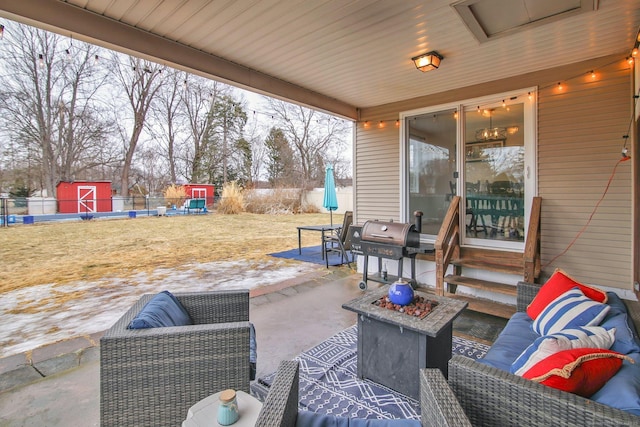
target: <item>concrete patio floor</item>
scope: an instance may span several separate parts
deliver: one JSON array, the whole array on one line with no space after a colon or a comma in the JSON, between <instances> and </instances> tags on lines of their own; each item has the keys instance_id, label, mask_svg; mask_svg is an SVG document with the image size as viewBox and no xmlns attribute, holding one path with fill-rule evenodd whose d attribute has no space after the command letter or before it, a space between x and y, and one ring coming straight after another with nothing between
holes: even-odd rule
<instances>
[{"instance_id":1,"label":"concrete patio floor","mask_svg":"<svg viewBox=\"0 0 640 427\"><path fill-rule=\"evenodd\" d=\"M101 332L87 336L68 340L0 360L0 427L32 426L99 426L99 343ZM250 302L250 319L256 326L258 345L257 377L274 372L281 360L290 359L356 322L355 313L342 309L340 305L362 294L357 285L362 276L345 267L327 269L320 267L281 284L252 290ZM489 342L499 331L503 322L498 319L485 319L479 322L470 312L470 317L462 316L453 327L468 336L478 332L478 338ZM32 359L32 365L23 362L27 358Z\"/></svg>"}]
</instances>

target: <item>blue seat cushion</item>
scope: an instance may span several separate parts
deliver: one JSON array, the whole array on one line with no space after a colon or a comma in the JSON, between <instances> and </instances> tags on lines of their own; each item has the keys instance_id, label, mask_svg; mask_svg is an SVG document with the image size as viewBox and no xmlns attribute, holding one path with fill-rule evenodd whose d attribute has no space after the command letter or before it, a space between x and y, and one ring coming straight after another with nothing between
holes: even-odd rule
<instances>
[{"instance_id":1,"label":"blue seat cushion","mask_svg":"<svg viewBox=\"0 0 640 427\"><path fill-rule=\"evenodd\" d=\"M128 329L141 329L161 327L182 326L193 325L193 322L186 310L175 296L168 291L162 291L151 299L128 325Z\"/></svg>"},{"instance_id":2,"label":"blue seat cushion","mask_svg":"<svg viewBox=\"0 0 640 427\"><path fill-rule=\"evenodd\" d=\"M296 422L296 427L402 427L420 427L421 423L417 420L381 419L361 419L340 417L332 415L314 413L309 411L299 411Z\"/></svg>"},{"instance_id":3,"label":"blue seat cushion","mask_svg":"<svg viewBox=\"0 0 640 427\"><path fill-rule=\"evenodd\" d=\"M625 305L618 295L612 292L607 292L608 300L607 304L611 307L609 312L600 325L606 329L616 328L615 334L616 338L610 349L623 354L640 353L640 339L631 318L628 313Z\"/></svg>"},{"instance_id":4,"label":"blue seat cushion","mask_svg":"<svg viewBox=\"0 0 640 427\"><path fill-rule=\"evenodd\" d=\"M509 372L513 363L540 335L533 331L531 326L533 321L525 312L516 312L507 323L505 327L483 358L478 360L478 362Z\"/></svg>"}]
</instances>

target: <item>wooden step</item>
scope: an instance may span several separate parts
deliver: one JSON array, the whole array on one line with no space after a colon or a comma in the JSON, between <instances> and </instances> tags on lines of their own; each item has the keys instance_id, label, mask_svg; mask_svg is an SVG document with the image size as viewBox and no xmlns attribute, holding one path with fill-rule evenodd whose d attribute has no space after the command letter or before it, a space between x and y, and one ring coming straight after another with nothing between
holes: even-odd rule
<instances>
[{"instance_id":1,"label":"wooden step","mask_svg":"<svg viewBox=\"0 0 640 427\"><path fill-rule=\"evenodd\" d=\"M445 282L451 284L469 287L486 291L494 292L515 297L517 293L517 289L516 286L512 285L485 280L457 275L447 275L444 279Z\"/></svg>"},{"instance_id":2,"label":"wooden step","mask_svg":"<svg viewBox=\"0 0 640 427\"><path fill-rule=\"evenodd\" d=\"M463 296L462 295L446 293L445 296L451 298L468 302L468 310L480 312L507 319L511 318L515 314L517 310L515 305L506 304L475 297Z\"/></svg>"},{"instance_id":3,"label":"wooden step","mask_svg":"<svg viewBox=\"0 0 640 427\"><path fill-rule=\"evenodd\" d=\"M524 269L523 264L515 265L500 263L500 259L491 260L491 261L472 258L459 258L451 261L451 264L463 267L478 269L482 270L498 272L510 274L516 274L522 276Z\"/></svg>"}]
</instances>

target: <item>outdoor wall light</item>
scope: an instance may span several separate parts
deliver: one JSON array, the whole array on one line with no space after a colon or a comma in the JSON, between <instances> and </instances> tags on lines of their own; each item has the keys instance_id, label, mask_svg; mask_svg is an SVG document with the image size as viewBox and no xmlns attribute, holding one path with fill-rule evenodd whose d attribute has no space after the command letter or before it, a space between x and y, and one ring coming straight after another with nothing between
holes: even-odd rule
<instances>
[{"instance_id":1,"label":"outdoor wall light","mask_svg":"<svg viewBox=\"0 0 640 427\"><path fill-rule=\"evenodd\" d=\"M443 58L440 54L435 51L432 51L412 58L416 68L423 72L425 72L439 68L441 61Z\"/></svg>"}]
</instances>

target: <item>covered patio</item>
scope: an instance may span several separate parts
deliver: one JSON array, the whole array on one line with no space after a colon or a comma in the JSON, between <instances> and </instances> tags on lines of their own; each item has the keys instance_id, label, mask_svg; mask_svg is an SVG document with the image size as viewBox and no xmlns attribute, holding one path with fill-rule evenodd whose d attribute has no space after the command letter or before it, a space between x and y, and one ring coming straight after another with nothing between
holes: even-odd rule
<instances>
[{"instance_id":1,"label":"covered patio","mask_svg":"<svg viewBox=\"0 0 640 427\"><path fill-rule=\"evenodd\" d=\"M521 280L544 283L559 267L586 284L599 286L628 300L637 300L640 291L640 177L638 134L640 79L637 52L640 41L640 8L635 0L599 1L474 0L321 2L265 1L227 2L142 0L134 3L93 0L35 0L27 2L0 0L0 15L80 39L352 120L354 128L354 225L377 219L411 222L414 210L425 211L422 239L435 244L436 254L416 257L421 285L441 296L516 306L515 284ZM511 202L501 207L480 207L478 200ZM421 71L420 55L430 52L432 65Z\"/></svg>"}]
</instances>

